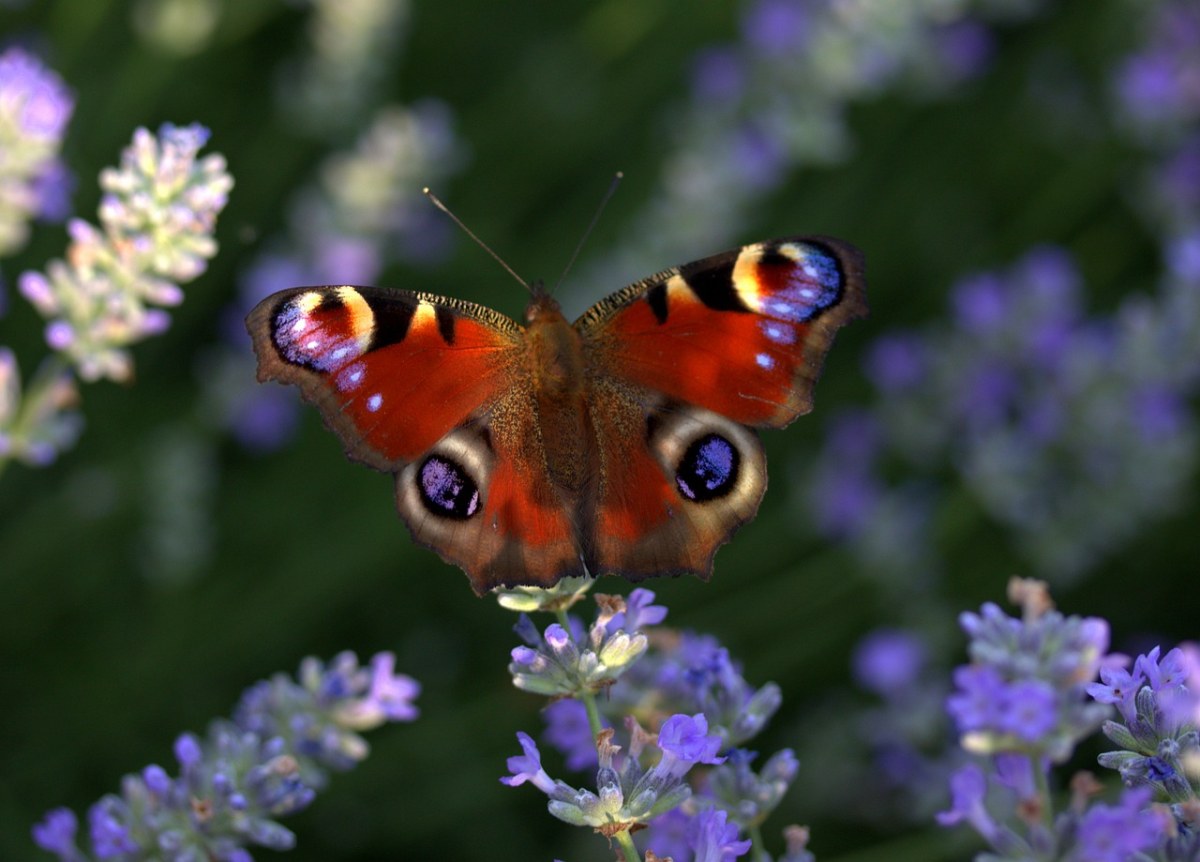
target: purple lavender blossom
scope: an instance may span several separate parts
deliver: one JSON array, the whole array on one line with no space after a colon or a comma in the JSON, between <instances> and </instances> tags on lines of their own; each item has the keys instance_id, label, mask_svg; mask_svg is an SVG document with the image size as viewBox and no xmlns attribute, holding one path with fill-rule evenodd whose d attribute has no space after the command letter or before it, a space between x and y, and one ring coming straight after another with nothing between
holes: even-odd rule
<instances>
[{"instance_id":1,"label":"purple lavender blossom","mask_svg":"<svg viewBox=\"0 0 1200 862\"><path fill-rule=\"evenodd\" d=\"M91 853L96 859L121 858L161 851L174 859L211 859L226 862L248 862L248 844L279 850L291 849L296 837L276 819L307 807L325 782L327 771L348 769L366 756L366 743L354 732L390 721L411 719L415 713L409 702L416 684L394 674L392 657L385 653L374 658L371 671L361 668L351 653L343 653L327 666L313 659L304 660L298 682L281 675L248 689L235 711L235 722L217 721L203 740L189 732L178 736L174 748L180 774L173 778L155 764L123 780L120 795L110 793L90 808L88 818ZM66 862L80 862L88 858L75 847L76 818L68 810L58 808L33 829L34 842Z\"/></svg>"},{"instance_id":2,"label":"purple lavender blossom","mask_svg":"<svg viewBox=\"0 0 1200 862\"><path fill-rule=\"evenodd\" d=\"M1099 703L1116 705L1127 721L1132 719L1136 713L1134 699L1140 686L1140 673L1132 674L1124 668L1116 665L1107 665L1100 668L1100 683L1090 683L1086 688L1088 694Z\"/></svg>"},{"instance_id":3,"label":"purple lavender blossom","mask_svg":"<svg viewBox=\"0 0 1200 862\"><path fill-rule=\"evenodd\" d=\"M925 345L919 337L911 333L893 333L879 338L868 351L865 362L865 370L873 385L881 392L890 393L909 389L920 384L926 375Z\"/></svg>"},{"instance_id":4,"label":"purple lavender blossom","mask_svg":"<svg viewBox=\"0 0 1200 862\"><path fill-rule=\"evenodd\" d=\"M670 717L659 729L657 745L663 753L663 758L658 767L664 772L678 776L697 763L716 764L724 762L725 758L717 755L723 743L719 736L708 734L708 721L701 712L691 716L677 714Z\"/></svg>"},{"instance_id":5,"label":"purple lavender blossom","mask_svg":"<svg viewBox=\"0 0 1200 862\"><path fill-rule=\"evenodd\" d=\"M518 732L517 736L524 754L508 758L507 765L511 775L500 777L501 783L514 787L529 782L545 793L550 794L555 788L554 782L541 766L540 753L535 742L526 733Z\"/></svg>"},{"instance_id":6,"label":"purple lavender blossom","mask_svg":"<svg viewBox=\"0 0 1200 862\"><path fill-rule=\"evenodd\" d=\"M973 664L957 668L953 676L958 690L947 699L947 710L955 720L965 748L976 753L997 753L1014 750L1062 762L1078 741L1096 729L1104 719L1106 709L1085 699L1086 688L1103 665L1108 643L1108 624L1097 618L1066 617L1045 607L1030 604L1023 619L1006 616L995 604L986 603L979 614L962 614L961 625L971 639L969 650Z\"/></svg>"},{"instance_id":7,"label":"purple lavender blossom","mask_svg":"<svg viewBox=\"0 0 1200 862\"><path fill-rule=\"evenodd\" d=\"M996 50L995 41L989 28L977 20L961 19L935 29L932 35L944 69L953 80L967 80L982 74L991 63Z\"/></svg>"},{"instance_id":8,"label":"purple lavender blossom","mask_svg":"<svg viewBox=\"0 0 1200 862\"><path fill-rule=\"evenodd\" d=\"M568 698L551 702L541 711L546 724L544 740L564 755L566 768L573 771L581 771L596 765L597 759L595 739L588 720L587 710L581 702L572 698Z\"/></svg>"},{"instance_id":9,"label":"purple lavender blossom","mask_svg":"<svg viewBox=\"0 0 1200 862\"><path fill-rule=\"evenodd\" d=\"M852 658L852 665L855 678L861 686L885 698L898 695L912 687L917 680L927 659L927 651L923 642L912 633L898 629L882 628L867 635L857 646Z\"/></svg>"},{"instance_id":10,"label":"purple lavender blossom","mask_svg":"<svg viewBox=\"0 0 1200 862\"><path fill-rule=\"evenodd\" d=\"M729 822L727 812L720 809L705 809L692 818L686 830L686 838L694 854L694 862L730 862L748 853L752 845L750 840L739 840L739 831L736 823Z\"/></svg>"},{"instance_id":11,"label":"purple lavender blossom","mask_svg":"<svg viewBox=\"0 0 1200 862\"><path fill-rule=\"evenodd\" d=\"M950 782L952 798L951 808L936 815L937 822L945 827L966 821L981 835L990 842L994 842L999 834L999 827L988 812L985 803L987 780L982 768L975 764L968 764L953 775Z\"/></svg>"},{"instance_id":12,"label":"purple lavender blossom","mask_svg":"<svg viewBox=\"0 0 1200 862\"><path fill-rule=\"evenodd\" d=\"M800 49L810 31L809 14L804 3L793 0L755 0L743 17L742 28L748 44L770 56L780 56Z\"/></svg>"},{"instance_id":13,"label":"purple lavender blossom","mask_svg":"<svg viewBox=\"0 0 1200 862\"><path fill-rule=\"evenodd\" d=\"M693 90L695 100L711 109L714 104L732 103L742 95L745 84L745 74L743 66L736 53L730 47L716 47L703 50L698 54L693 63Z\"/></svg>"},{"instance_id":14,"label":"purple lavender blossom","mask_svg":"<svg viewBox=\"0 0 1200 862\"><path fill-rule=\"evenodd\" d=\"M70 809L60 808L48 812L42 821L32 827L32 836L35 844L40 848L56 855L64 862L75 862L84 858L76 846L76 835L78 828L78 819Z\"/></svg>"},{"instance_id":15,"label":"purple lavender blossom","mask_svg":"<svg viewBox=\"0 0 1200 862\"><path fill-rule=\"evenodd\" d=\"M999 731L1010 733L1018 739L1028 743L1036 743L1055 728L1058 722L1059 704L1056 692L1048 683L1041 680L1034 679L1017 681L1006 687L1003 694L1003 703L996 726Z\"/></svg>"},{"instance_id":16,"label":"purple lavender blossom","mask_svg":"<svg viewBox=\"0 0 1200 862\"><path fill-rule=\"evenodd\" d=\"M0 54L0 112L25 135L33 139L58 142L73 112L74 100L60 78L29 53L18 47L13 47Z\"/></svg>"},{"instance_id":17,"label":"purple lavender blossom","mask_svg":"<svg viewBox=\"0 0 1200 862\"><path fill-rule=\"evenodd\" d=\"M1137 854L1153 850L1164 842L1166 835L1165 823L1160 816L1146 807L1151 795L1148 788L1124 791L1119 804L1112 806L1100 803L1094 805L1081 817L1077 830L1077 840L1072 859L1090 862L1126 862Z\"/></svg>"},{"instance_id":18,"label":"purple lavender blossom","mask_svg":"<svg viewBox=\"0 0 1200 862\"><path fill-rule=\"evenodd\" d=\"M29 235L29 222L33 217L60 221L69 205L64 206L64 194L69 188L69 173L57 158L61 141L74 107L73 97L58 76L30 54L18 47L10 47L0 55L0 151L4 155L0 173L0 254L12 253L24 245Z\"/></svg>"}]
</instances>

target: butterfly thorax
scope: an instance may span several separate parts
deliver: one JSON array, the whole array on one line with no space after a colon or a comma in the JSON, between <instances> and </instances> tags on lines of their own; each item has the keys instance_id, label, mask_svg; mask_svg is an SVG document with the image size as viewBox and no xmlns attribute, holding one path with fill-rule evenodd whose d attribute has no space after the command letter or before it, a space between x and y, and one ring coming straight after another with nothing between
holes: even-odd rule
<instances>
[{"instance_id":1,"label":"butterfly thorax","mask_svg":"<svg viewBox=\"0 0 1200 862\"><path fill-rule=\"evenodd\" d=\"M555 485L570 491L579 491L588 473L585 456L588 449L586 442L590 433L586 405L586 381L584 351L580 334L564 317L557 302L547 294L535 294L526 311L529 366L536 404L537 418L547 469Z\"/></svg>"}]
</instances>

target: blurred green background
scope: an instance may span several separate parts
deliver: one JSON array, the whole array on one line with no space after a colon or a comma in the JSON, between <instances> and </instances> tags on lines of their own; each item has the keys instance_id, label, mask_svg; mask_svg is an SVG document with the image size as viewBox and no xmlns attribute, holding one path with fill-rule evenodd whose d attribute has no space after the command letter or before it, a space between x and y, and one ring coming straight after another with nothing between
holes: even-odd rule
<instances>
[{"instance_id":1,"label":"blurred green background","mask_svg":"<svg viewBox=\"0 0 1200 862\"><path fill-rule=\"evenodd\" d=\"M1090 311L1111 311L1125 296L1155 288L1161 245L1132 192L1147 157L1113 129L1111 70L1139 37L1137 4L1125 2L983 3L970 7L990 33L990 52L978 71L948 84L887 73L838 107L846 132L821 158L783 160L726 219L721 197L708 200L710 226L688 234L689 212L658 212L668 242L656 243L648 206L681 179L675 157L697 127L696 63L706 49L745 39L746 4L620 0L568 3L414 2L366 68L357 98L315 131L287 101L314 46L309 3L61 0L0 6L0 39L35 49L77 96L63 155L78 177L74 212L94 222L97 171L113 163L135 127L198 121L213 129L209 149L225 154L237 183L219 223L220 253L187 293L168 333L135 348L136 383L84 387L85 432L78 445L45 470L9 465L0 489L0 859L35 859L28 826L60 803L79 811L147 762L170 764L174 736L227 713L244 687L309 655L396 650L399 668L422 681L421 720L372 733L372 756L287 824L300 836L290 859L605 859L603 840L550 819L539 793L498 784L517 729L540 730L539 699L514 690L506 673L513 615L472 595L462 574L411 543L391 504L391 478L348 463L314 411L305 409L289 445L269 452L248 452L220 429L212 394L214 346L252 261L288 230L289 209L330 152L351 148L378 105L441 100L459 145L435 186L454 211L527 279L556 280L615 170L626 174L564 292L575 312L631 279L744 242L805 231L840 236L865 250L872 316L842 332L828 360L814 415L764 439L773 471L760 516L719 553L711 584L688 579L648 583L671 610L668 622L718 635L754 682L778 681L786 698L760 749L799 748L802 786L768 825L769 836L788 822L810 823L819 859L952 859L968 855L961 836L864 817L870 812L805 810L838 776L808 770L799 733L815 714L839 722L851 648L867 629L892 619L896 592L955 611L1002 598L1004 580L1029 568L1009 537L960 493L940 550L945 579L883 589L848 551L815 536L792 482L821 441L823 413L871 398L860 363L867 344L890 329L944 319L951 283L972 270L1004 267L1035 243L1056 243L1076 255ZM1110 616L1119 632L1175 639L1194 634L1195 486L1183 501L1056 596L1067 611ZM445 252L425 262L397 253L378 281L485 303L518 318L524 292L471 242L432 227ZM44 351L41 320L11 287L16 274L63 253L63 228L44 225L3 270L10 287L0 335L30 370ZM789 84L771 97L803 99L803 85Z\"/></svg>"}]
</instances>

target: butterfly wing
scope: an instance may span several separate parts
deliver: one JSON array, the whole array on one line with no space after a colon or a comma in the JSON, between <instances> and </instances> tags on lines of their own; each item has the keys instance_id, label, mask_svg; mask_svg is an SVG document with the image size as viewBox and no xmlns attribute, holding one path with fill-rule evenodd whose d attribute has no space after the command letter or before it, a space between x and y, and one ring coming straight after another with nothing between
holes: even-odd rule
<instances>
[{"instance_id":1,"label":"butterfly wing","mask_svg":"<svg viewBox=\"0 0 1200 862\"><path fill-rule=\"evenodd\" d=\"M285 290L265 299L246 318L259 363L258 378L298 385L304 397L318 407L327 425L340 437L349 457L395 475L397 507L415 539L466 571L474 589L481 593L501 583L548 584L580 568L574 530L559 495L538 467L531 387L525 361L524 330L510 319L485 307L428 294L366 287L332 286Z\"/></svg>"},{"instance_id":2,"label":"butterfly wing","mask_svg":"<svg viewBox=\"0 0 1200 862\"><path fill-rule=\"evenodd\" d=\"M592 413L602 460L592 567L638 577L669 571L709 575L714 551L755 514L766 485L765 455L752 428L784 426L812 408L812 391L836 330L850 319L866 315L862 254L844 242L820 237L795 237L752 245L666 271L625 288L593 307L575 323L584 339L595 402L606 406Z\"/></svg>"}]
</instances>

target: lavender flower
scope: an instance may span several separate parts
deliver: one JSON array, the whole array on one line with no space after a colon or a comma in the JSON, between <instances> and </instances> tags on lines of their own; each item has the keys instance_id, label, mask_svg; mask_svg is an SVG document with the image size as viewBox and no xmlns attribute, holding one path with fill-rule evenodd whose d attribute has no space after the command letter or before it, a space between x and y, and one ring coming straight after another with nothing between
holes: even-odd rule
<instances>
[{"instance_id":1,"label":"lavender flower","mask_svg":"<svg viewBox=\"0 0 1200 862\"><path fill-rule=\"evenodd\" d=\"M1193 802L1200 797L1194 784L1200 759L1200 699L1194 686L1195 669L1190 664L1183 649L1176 647L1160 658L1160 648L1156 647L1135 660L1132 674L1120 670L1102 676L1102 683L1089 686L1087 691L1099 702L1117 704L1122 721L1105 721L1103 733L1122 750L1100 754L1099 765L1118 770L1126 786L1151 788L1175 803Z\"/></svg>"},{"instance_id":2,"label":"lavender flower","mask_svg":"<svg viewBox=\"0 0 1200 862\"><path fill-rule=\"evenodd\" d=\"M1154 849L1162 844L1164 836L1164 822L1158 814L1145 808L1151 794L1141 791L1129 791L1122 794L1119 804L1112 806L1101 803L1092 806L1079 820L1076 844L1069 859L1083 862L1125 862L1140 853Z\"/></svg>"},{"instance_id":3,"label":"lavender flower","mask_svg":"<svg viewBox=\"0 0 1200 862\"><path fill-rule=\"evenodd\" d=\"M1085 687L1095 678L1108 646L1108 624L1097 618L1064 617L1056 611L1040 608L1019 619L1006 616L995 604L984 604L980 614L963 613L960 623L971 639L968 649L973 663L955 670L956 691L946 705L960 732L963 747L971 752L989 754L1014 751L1060 763L1070 754L1076 743L1099 727L1108 709L1085 699Z\"/></svg>"},{"instance_id":4,"label":"lavender flower","mask_svg":"<svg viewBox=\"0 0 1200 862\"><path fill-rule=\"evenodd\" d=\"M518 734L524 754L508 760L510 774L500 780L513 787L528 781L549 797L548 810L557 818L573 825L588 826L610 837L623 833L677 806L691 795L690 787L683 779L697 763L720 763L715 753L720 744L719 737L707 735L707 724L702 716L673 715L664 723L655 739L632 720L628 721L629 742L626 752L612 743L613 730L603 731L597 738L598 768L596 775L597 792L577 788L551 778L541 766L540 753L528 735ZM641 756L653 746L660 751L658 762L648 768L641 766Z\"/></svg>"},{"instance_id":5,"label":"lavender flower","mask_svg":"<svg viewBox=\"0 0 1200 862\"><path fill-rule=\"evenodd\" d=\"M750 840L739 840L739 831L736 824L729 822L727 813L720 809L708 809L703 811L690 821L686 835L689 844L694 853L694 862L729 862L745 855L753 845Z\"/></svg>"},{"instance_id":6,"label":"lavender flower","mask_svg":"<svg viewBox=\"0 0 1200 862\"><path fill-rule=\"evenodd\" d=\"M557 623L549 625L542 637L523 614L516 629L528 645L513 648L509 669L516 687L532 692L552 696L591 694L611 686L646 650L648 643L646 636L635 629L629 632L610 624L623 603L610 601L615 597L597 596L600 612L589 629L585 641L579 642L569 628Z\"/></svg>"},{"instance_id":7,"label":"lavender flower","mask_svg":"<svg viewBox=\"0 0 1200 862\"><path fill-rule=\"evenodd\" d=\"M13 47L0 54L0 171L0 256L15 252L26 243L29 233L28 221L37 216L50 217L63 215L64 208L60 193L70 186L69 174L58 159L61 142L74 107L73 98L58 75L22 49Z\"/></svg>"},{"instance_id":8,"label":"lavender flower","mask_svg":"<svg viewBox=\"0 0 1200 862\"><path fill-rule=\"evenodd\" d=\"M992 754L985 765L969 762L950 779L952 805L937 818L942 825L969 824L989 845L991 852L975 857L979 861L1043 859L1067 862L1129 862L1133 860L1187 860L1195 849L1188 818L1196 797L1181 768L1196 744L1194 698L1184 695L1188 671L1181 650L1160 658L1157 649L1137 660L1132 680L1146 682L1137 695L1137 712L1127 725L1104 721L1104 733L1127 750L1101 755L1101 764L1117 768L1130 786L1115 805L1091 801L1102 788L1090 774L1080 773L1071 780L1071 804L1056 816L1049 784L1051 762L1063 762L1096 716L1109 709L1106 703L1126 704L1129 674L1107 672L1104 683L1087 685L1087 691L1103 703L1081 710L1075 698L1080 688L1092 675L1107 645L1107 624L1094 618L1063 617L1052 610L1043 584L1014 581L1009 593L1024 605L1022 619L1009 618L989 604L980 615L965 614L962 622L972 639L969 649L975 664L956 673L960 689L947 706L965 733L962 742L967 751ZM1171 810L1150 804L1154 788L1176 803ZM1004 721L1014 711L1025 712L1033 717ZM1030 682L1043 683L1036 692L1027 687ZM1114 667L1113 659L1104 659L1106 668Z\"/></svg>"},{"instance_id":9,"label":"lavender flower","mask_svg":"<svg viewBox=\"0 0 1200 862\"><path fill-rule=\"evenodd\" d=\"M728 651L711 637L684 633L676 639L661 646L650 653L635 667L627 680L613 688L610 694L611 701L633 711L642 711L655 704L658 713L668 710L703 712L728 748L740 745L759 733L779 707L782 696L777 685L770 683L756 689L745 680L737 663L732 660ZM650 703L646 703L647 693L651 693Z\"/></svg>"},{"instance_id":10,"label":"lavender flower","mask_svg":"<svg viewBox=\"0 0 1200 862\"><path fill-rule=\"evenodd\" d=\"M500 780L511 787L530 782L548 796L550 813L569 823L591 827L619 843L627 861L640 859L630 833L648 826L639 838L649 860L669 855L680 861L734 859L752 846L740 837L739 828L754 834L780 801L799 769L793 753L786 749L769 758L758 774L749 767L756 753L739 749L721 753L756 734L779 705L779 690L772 683L757 690L748 685L727 653L713 638L656 629L668 615L650 590L637 588L626 597L596 595L598 611L590 627L567 613L593 582L587 581L547 589L525 588L500 593L500 605L519 611L552 611L559 620L541 632L523 612L515 629L526 644L513 650L510 671L518 688L556 698L544 711L547 741L565 754L569 770L597 769L596 791L581 789L548 775L533 737L518 732L523 754L508 759L509 774ZM788 861L811 862L803 839L790 838ZM626 727L628 745L615 746L613 725ZM697 764L711 765L704 783L692 780Z\"/></svg>"},{"instance_id":11,"label":"lavender flower","mask_svg":"<svg viewBox=\"0 0 1200 862\"><path fill-rule=\"evenodd\" d=\"M1182 405L1191 381L1181 364L1166 357L1193 355L1200 342L1200 308L1183 290L1157 307L1139 298L1128 301L1111 320L1087 318L1079 302L1080 278L1072 260L1058 249L1035 248L1004 273L982 273L962 280L952 293L953 326L929 327L923 334L891 335L869 354L868 371L880 395L873 408L831 424L828 444L809 470L807 495L816 523L830 535L852 540L851 548L881 576L933 569L923 563L933 542L926 525L934 520L928 509L951 492L926 480L924 488L915 492L911 481L890 487L882 475L898 462L927 476L933 466L948 462L972 497L993 520L1007 527L1038 570L1061 579L1076 575L1135 536L1139 526L1176 506L1196 461L1200 430ZM856 426L870 430L869 445L853 450ZM1093 493L1098 482L1110 490L1104 496Z\"/></svg>"},{"instance_id":12,"label":"lavender flower","mask_svg":"<svg viewBox=\"0 0 1200 862\"><path fill-rule=\"evenodd\" d=\"M169 322L166 313L156 307L180 304L183 295L178 283L197 278L217 249L212 235L217 215L224 206L232 181L219 154L196 158L209 133L201 126L178 127L165 125L156 138L143 128L136 131L132 145L123 152L121 168L102 171L101 185L105 193L100 206L100 230L79 219L68 224L73 241L66 261L54 260L48 265L46 274L28 271L20 276L20 290L50 322L45 333L51 347L69 358L83 380L92 381L105 377L120 381L129 379L133 364L126 347L139 340L164 330Z\"/></svg>"},{"instance_id":13,"label":"lavender flower","mask_svg":"<svg viewBox=\"0 0 1200 862\"><path fill-rule=\"evenodd\" d=\"M134 860L156 858L178 862L202 859L238 862L250 860L247 845L285 851L295 844L295 835L277 821L308 806L327 781L329 771L346 771L366 757L367 744L357 733L391 721L410 721L417 715L411 702L420 689L411 678L393 673L394 659L388 652L373 657L370 670L360 667L353 653L341 653L328 666L312 658L303 661L297 682L281 674L246 691L231 721L216 721L204 740L186 733L174 745L180 773L174 778L156 764L123 779L121 793L105 796L88 811L91 857L78 849L76 841L77 819L68 809L56 809L32 829L35 844L66 862L100 859Z\"/></svg>"},{"instance_id":14,"label":"lavender flower","mask_svg":"<svg viewBox=\"0 0 1200 862\"><path fill-rule=\"evenodd\" d=\"M73 378L67 371L46 365L36 377L23 400L19 369L14 353L6 347L0 346L0 470L8 459L13 459L30 466L44 466L54 460L59 452L71 446L81 430L82 418L74 408L78 401L78 392Z\"/></svg>"}]
</instances>

